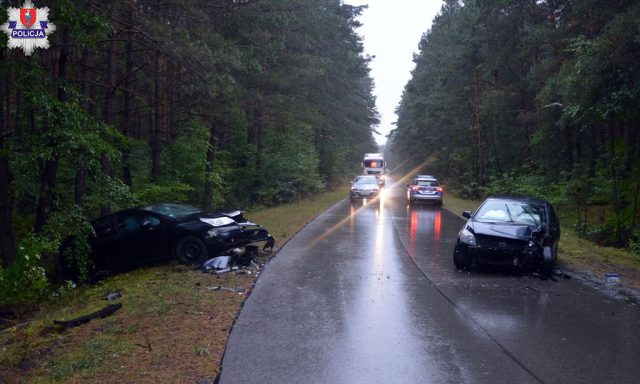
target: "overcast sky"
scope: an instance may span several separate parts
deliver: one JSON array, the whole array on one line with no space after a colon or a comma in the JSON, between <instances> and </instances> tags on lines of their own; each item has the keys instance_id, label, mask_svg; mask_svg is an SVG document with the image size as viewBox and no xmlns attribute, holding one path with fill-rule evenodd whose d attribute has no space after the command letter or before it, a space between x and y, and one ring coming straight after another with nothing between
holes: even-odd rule
<instances>
[{"instance_id":1,"label":"overcast sky","mask_svg":"<svg viewBox=\"0 0 640 384\"><path fill-rule=\"evenodd\" d=\"M381 135L376 137L377 142L381 144L386 141L386 135L394 128L393 124L396 120L395 109L399 102L405 85L410 78L410 72L414 67L413 54L418 52L418 44L423 33L429 29L432 21L441 8L442 0L344 0L344 3L352 5L369 5L358 20L364 25L358 29L358 33L364 37L364 43L365 53L375 57L370 65L371 71L375 84L376 105L381 118L381 122L378 128Z\"/></svg>"}]
</instances>

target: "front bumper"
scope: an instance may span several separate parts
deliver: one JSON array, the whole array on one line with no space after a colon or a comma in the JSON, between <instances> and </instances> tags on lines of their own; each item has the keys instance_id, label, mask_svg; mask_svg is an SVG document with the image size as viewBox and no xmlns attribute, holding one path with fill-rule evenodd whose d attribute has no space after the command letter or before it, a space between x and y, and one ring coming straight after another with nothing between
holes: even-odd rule
<instances>
[{"instance_id":1,"label":"front bumper","mask_svg":"<svg viewBox=\"0 0 640 384\"><path fill-rule=\"evenodd\" d=\"M213 255L228 251L228 250L245 246L254 243L265 242L264 248L272 248L275 240L264 227L258 226L238 226L236 227L218 229L215 235L205 236L203 239L210 255Z\"/></svg>"},{"instance_id":2,"label":"front bumper","mask_svg":"<svg viewBox=\"0 0 640 384\"><path fill-rule=\"evenodd\" d=\"M379 192L377 191L367 191L363 190L355 191L352 190L350 193L350 198L353 199L364 199L373 198L377 197Z\"/></svg>"},{"instance_id":3,"label":"front bumper","mask_svg":"<svg viewBox=\"0 0 640 384\"><path fill-rule=\"evenodd\" d=\"M540 266L543 261L543 248L537 244L532 244L522 241L507 241L498 241L494 244L473 246L461 243L462 248L466 251L471 258L481 264L502 265L508 265L522 267Z\"/></svg>"}]
</instances>

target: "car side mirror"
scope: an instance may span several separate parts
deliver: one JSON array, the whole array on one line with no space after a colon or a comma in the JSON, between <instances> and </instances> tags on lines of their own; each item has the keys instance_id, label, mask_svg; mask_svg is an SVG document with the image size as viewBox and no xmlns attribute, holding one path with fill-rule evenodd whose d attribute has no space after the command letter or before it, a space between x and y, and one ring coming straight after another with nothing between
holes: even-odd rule
<instances>
[{"instance_id":1,"label":"car side mirror","mask_svg":"<svg viewBox=\"0 0 640 384\"><path fill-rule=\"evenodd\" d=\"M462 216L468 219L472 218L471 217L471 212L469 211L464 211L462 214Z\"/></svg>"}]
</instances>

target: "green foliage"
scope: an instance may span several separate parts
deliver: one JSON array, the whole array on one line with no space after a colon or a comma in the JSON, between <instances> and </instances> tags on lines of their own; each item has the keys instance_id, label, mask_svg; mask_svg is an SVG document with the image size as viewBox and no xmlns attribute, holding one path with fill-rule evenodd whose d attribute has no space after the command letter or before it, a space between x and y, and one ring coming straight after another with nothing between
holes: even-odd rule
<instances>
[{"instance_id":1,"label":"green foliage","mask_svg":"<svg viewBox=\"0 0 640 384\"><path fill-rule=\"evenodd\" d=\"M639 226L640 147L637 128L640 123L640 65L640 2L568 1L511 2L499 0L472 1L448 2L434 21L431 30L423 36L412 77L406 87L398 111L398 121L386 147L390 161L405 165L403 171L410 172L427 167L463 196L474 198L496 193L519 194L545 198L555 204L576 208L578 214L578 227L584 235L604 244L624 246ZM606 220L594 224L588 213L592 205L598 205L607 213Z\"/></svg>"},{"instance_id":2,"label":"green foliage","mask_svg":"<svg viewBox=\"0 0 640 384\"><path fill-rule=\"evenodd\" d=\"M265 151L264 164L264 173L261 178L264 185L258 193L258 203L265 205L273 205L296 201L301 198L321 191L324 187L322 180L318 172L318 158L314 148L304 137L304 129L293 127L287 127L275 133L270 138L269 149Z\"/></svg>"},{"instance_id":3,"label":"green foliage","mask_svg":"<svg viewBox=\"0 0 640 384\"><path fill-rule=\"evenodd\" d=\"M54 257L53 263L56 264L55 257L58 257L57 264L62 265L74 270L77 269L80 280L86 280L88 276L88 270L92 263L90 256L91 249L89 243L90 236L94 234L93 228L88 220L86 215L81 208L77 206L72 206L68 210L55 212L45 228L44 235L48 238L50 243L58 245L55 250L51 252ZM55 266L48 266L50 276L54 276L56 271Z\"/></svg>"},{"instance_id":4,"label":"green foliage","mask_svg":"<svg viewBox=\"0 0 640 384\"><path fill-rule=\"evenodd\" d=\"M193 187L187 184L176 182L176 183L164 185L154 184L149 184L138 189L134 195L136 201L140 202L141 205L151 204L161 202L185 202L189 201L189 196L193 191Z\"/></svg>"},{"instance_id":5,"label":"green foliage","mask_svg":"<svg viewBox=\"0 0 640 384\"><path fill-rule=\"evenodd\" d=\"M564 192L566 187L564 185L549 183L543 176L521 171L508 174L504 174L499 177L491 177L487 185L482 188L483 195L499 195L497 194L507 195L528 196L541 199L545 199L555 205L560 205L566 202Z\"/></svg>"},{"instance_id":6,"label":"green foliage","mask_svg":"<svg viewBox=\"0 0 640 384\"><path fill-rule=\"evenodd\" d=\"M627 251L634 254L638 256L640 256L640 230L637 230L629 241L626 246Z\"/></svg>"},{"instance_id":7,"label":"green foliage","mask_svg":"<svg viewBox=\"0 0 640 384\"><path fill-rule=\"evenodd\" d=\"M178 136L177 138L169 143L163 148L161 156L161 175L159 179L169 181L179 181L190 185L195 189L201 190L205 174L205 163L209 137L209 132L207 128L200 124L195 123Z\"/></svg>"},{"instance_id":8,"label":"green foliage","mask_svg":"<svg viewBox=\"0 0 640 384\"><path fill-rule=\"evenodd\" d=\"M42 262L44 254L56 251L55 246L46 238L33 235L29 235L22 240L18 247L18 255L16 261L4 269L0 266L0 306L11 305L16 305L27 302L37 302L48 295L49 282Z\"/></svg>"},{"instance_id":9,"label":"green foliage","mask_svg":"<svg viewBox=\"0 0 640 384\"><path fill-rule=\"evenodd\" d=\"M61 0L51 4L51 17L58 30L49 38L56 51L37 51L28 59L16 52L0 49L0 90L3 96L0 153L9 159L10 175L0 175L9 187L0 192L7 197L13 214L12 228L18 243L49 240L53 247L36 260L22 258L1 273L13 284L34 286L20 300L40 297L41 282L34 273L42 268L52 278L63 263L85 276L89 263L90 221L103 212L161 201L186 201L198 206L203 202L242 208L294 201L351 177L363 154L377 149L372 133L378 119L368 65L356 27L361 8L349 6L338 0L273 0L242 2L215 1L206 8L191 0L150 8L138 2L101 1L89 6L73 0ZM16 281L22 270L33 272L31 283ZM140 28L122 28L131 24Z\"/></svg>"}]
</instances>

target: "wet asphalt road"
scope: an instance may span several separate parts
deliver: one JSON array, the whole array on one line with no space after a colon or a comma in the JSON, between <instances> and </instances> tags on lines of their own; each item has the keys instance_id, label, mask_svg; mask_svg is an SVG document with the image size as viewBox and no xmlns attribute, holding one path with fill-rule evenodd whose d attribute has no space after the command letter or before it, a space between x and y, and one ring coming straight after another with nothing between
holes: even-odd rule
<instances>
[{"instance_id":1,"label":"wet asphalt road","mask_svg":"<svg viewBox=\"0 0 640 384\"><path fill-rule=\"evenodd\" d=\"M388 188L380 206L351 206L348 201L341 202L318 217L292 239L268 265L246 303L231 333L223 361L220 383L630 383L640 382L640 307L613 299L575 280L546 281L484 268L467 273L455 270L452 261L452 252L456 234L464 222L461 217L434 206L407 208L402 188Z\"/></svg>"}]
</instances>

